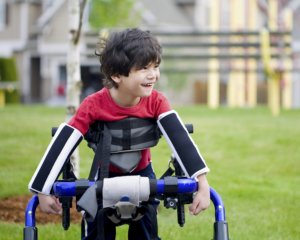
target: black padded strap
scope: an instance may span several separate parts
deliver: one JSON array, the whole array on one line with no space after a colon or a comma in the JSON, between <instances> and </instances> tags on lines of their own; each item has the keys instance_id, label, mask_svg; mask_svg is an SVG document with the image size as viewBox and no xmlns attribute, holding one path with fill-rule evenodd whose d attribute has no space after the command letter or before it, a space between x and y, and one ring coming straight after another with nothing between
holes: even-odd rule
<instances>
[{"instance_id":1,"label":"black padded strap","mask_svg":"<svg viewBox=\"0 0 300 240\"><path fill-rule=\"evenodd\" d=\"M109 176L109 169L110 155L111 135L109 130L105 124L103 126L102 134L100 137L99 142L97 145L97 149L96 149L94 157L93 162L89 176L89 180L94 180L98 169L99 169L100 166L100 173L99 180L103 180L105 178Z\"/></svg>"},{"instance_id":2,"label":"black padded strap","mask_svg":"<svg viewBox=\"0 0 300 240\"><path fill-rule=\"evenodd\" d=\"M112 129L117 129L115 130L127 128L128 129L138 128L148 126L154 124L156 124L156 122L154 119L148 118L136 118L131 117L120 120L121 121L109 122L107 123L109 128Z\"/></svg>"},{"instance_id":3,"label":"black padded strap","mask_svg":"<svg viewBox=\"0 0 300 240\"><path fill-rule=\"evenodd\" d=\"M124 121L123 124L124 124L123 129L123 138L121 140L121 146L123 146L123 150L129 150L131 145L131 135L132 123L129 121ZM128 120L127 118L126 120Z\"/></svg>"},{"instance_id":4,"label":"black padded strap","mask_svg":"<svg viewBox=\"0 0 300 240\"><path fill-rule=\"evenodd\" d=\"M103 180L103 179L108 177L109 175L109 170L110 154L111 136L110 132L106 125L104 125L104 128L102 142L101 146L102 144L101 158L99 155L100 163L100 176L99 180Z\"/></svg>"}]
</instances>

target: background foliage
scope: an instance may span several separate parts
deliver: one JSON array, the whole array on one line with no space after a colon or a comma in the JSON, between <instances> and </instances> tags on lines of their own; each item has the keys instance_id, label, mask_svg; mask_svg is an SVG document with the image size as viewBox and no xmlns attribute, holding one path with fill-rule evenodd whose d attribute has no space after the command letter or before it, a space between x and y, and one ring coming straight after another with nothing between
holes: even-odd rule
<instances>
[{"instance_id":1,"label":"background foliage","mask_svg":"<svg viewBox=\"0 0 300 240\"><path fill-rule=\"evenodd\" d=\"M16 83L18 80L18 73L15 59L13 58L4 58L0 57L0 82L9 82ZM7 103L15 103L20 101L20 98L19 93L17 89L12 88L5 91L5 99Z\"/></svg>"},{"instance_id":2,"label":"background foliage","mask_svg":"<svg viewBox=\"0 0 300 240\"><path fill-rule=\"evenodd\" d=\"M139 21L140 17L138 12L133 11L133 7L135 3L135 0L92 0L89 9L90 10L89 19L90 26L96 29L106 28L113 27L113 28L120 27L137 26L137 22Z\"/></svg>"}]
</instances>

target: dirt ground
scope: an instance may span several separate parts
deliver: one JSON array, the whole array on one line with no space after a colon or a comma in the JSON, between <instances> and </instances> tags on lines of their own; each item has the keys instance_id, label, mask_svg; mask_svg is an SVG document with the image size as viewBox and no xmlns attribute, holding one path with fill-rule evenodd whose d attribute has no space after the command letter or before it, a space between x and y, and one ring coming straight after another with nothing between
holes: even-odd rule
<instances>
[{"instance_id":1,"label":"dirt ground","mask_svg":"<svg viewBox=\"0 0 300 240\"><path fill-rule=\"evenodd\" d=\"M25 219L25 210L28 202L32 196L30 195L25 195L23 196L19 196L1 199L0 200L0 220L3 221L7 222L24 223ZM60 223L61 221L61 216L57 215L42 213L39 208L38 206L36 213L36 220L37 224L56 223ZM76 211L76 208L74 203L73 202L70 214L71 216L71 224L76 223L80 223L81 219L81 214Z\"/></svg>"}]
</instances>

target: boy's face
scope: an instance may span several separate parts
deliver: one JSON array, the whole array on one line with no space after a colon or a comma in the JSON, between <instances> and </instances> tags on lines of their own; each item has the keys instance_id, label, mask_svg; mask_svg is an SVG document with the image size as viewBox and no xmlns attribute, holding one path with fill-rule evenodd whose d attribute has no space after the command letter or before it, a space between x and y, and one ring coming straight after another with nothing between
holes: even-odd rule
<instances>
[{"instance_id":1,"label":"boy's face","mask_svg":"<svg viewBox=\"0 0 300 240\"><path fill-rule=\"evenodd\" d=\"M150 96L155 84L159 80L160 74L159 65L155 63L152 63L147 66L141 69L132 68L128 76L123 76L123 75L111 77L118 85L117 91L119 96L124 99L124 98L128 99L132 99L133 103L138 100L142 97Z\"/></svg>"}]
</instances>

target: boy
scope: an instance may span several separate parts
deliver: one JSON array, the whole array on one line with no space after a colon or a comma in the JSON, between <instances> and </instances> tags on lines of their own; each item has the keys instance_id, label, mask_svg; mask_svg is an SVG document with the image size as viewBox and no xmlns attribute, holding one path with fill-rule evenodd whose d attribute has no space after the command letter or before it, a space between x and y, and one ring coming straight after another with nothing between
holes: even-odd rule
<instances>
[{"instance_id":1,"label":"boy","mask_svg":"<svg viewBox=\"0 0 300 240\"><path fill-rule=\"evenodd\" d=\"M159 66L161 61L161 47L157 40L149 32L138 29L127 29L123 31L113 33L109 36L99 54L102 72L105 76L103 89L89 96L83 101L74 117L66 124L61 124L51 142L47 150L29 184L29 189L34 192L38 192L40 207L44 212L57 214L61 214L61 207L58 201L49 195L53 184L60 172L63 165L91 126L96 121L115 122L130 118L156 119L161 130L167 139L180 161L180 165L188 177L194 177L198 180L199 188L189 209L191 214L196 215L207 208L210 202L209 189L206 174L209 170L200 154L192 141L187 140L187 147L183 149L168 136L177 129L167 129L171 126L182 128L181 122L175 112L171 108L166 98L159 92L153 89L160 76ZM109 177L128 175L138 175L155 178L151 163L150 148L139 150L135 156L125 161L129 170L121 168L117 161L109 165ZM129 225L128 239L159 239L157 232L156 210L153 219L153 203L151 210L145 213L144 218ZM115 226L105 217L105 239L115 239ZM97 228L94 223L89 223L86 236L82 239L95 239L97 235ZM189 155L185 149L192 149L193 155Z\"/></svg>"}]
</instances>

